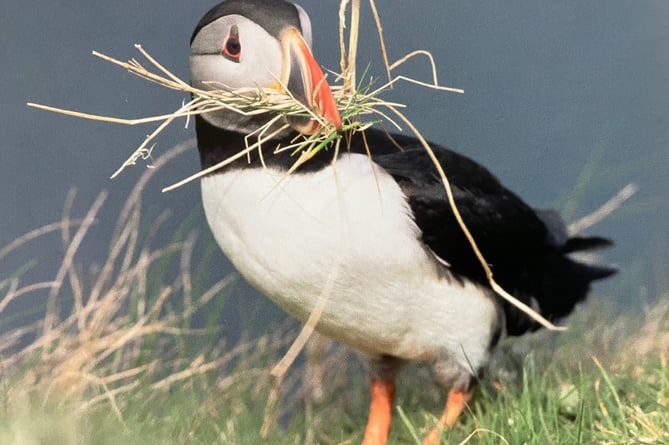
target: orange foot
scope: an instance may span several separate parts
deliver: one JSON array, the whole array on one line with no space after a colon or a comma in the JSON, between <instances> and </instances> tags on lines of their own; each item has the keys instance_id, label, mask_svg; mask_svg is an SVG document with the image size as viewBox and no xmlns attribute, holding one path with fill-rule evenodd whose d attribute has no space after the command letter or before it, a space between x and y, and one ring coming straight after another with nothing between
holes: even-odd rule
<instances>
[{"instance_id":1,"label":"orange foot","mask_svg":"<svg viewBox=\"0 0 669 445\"><path fill-rule=\"evenodd\" d=\"M385 445L389 435L392 416L392 407L395 390L395 385L393 381L384 381L379 379L373 378L371 382L371 400L369 417L363 440L361 445Z\"/></svg>"},{"instance_id":2,"label":"orange foot","mask_svg":"<svg viewBox=\"0 0 669 445\"><path fill-rule=\"evenodd\" d=\"M449 428L454 425L457 419L466 406L471 397L472 393L471 391L466 392L464 391L451 390L448 394L445 408L435 427L430 432L423 440L423 445L438 445L441 440L441 435L444 430Z\"/></svg>"}]
</instances>

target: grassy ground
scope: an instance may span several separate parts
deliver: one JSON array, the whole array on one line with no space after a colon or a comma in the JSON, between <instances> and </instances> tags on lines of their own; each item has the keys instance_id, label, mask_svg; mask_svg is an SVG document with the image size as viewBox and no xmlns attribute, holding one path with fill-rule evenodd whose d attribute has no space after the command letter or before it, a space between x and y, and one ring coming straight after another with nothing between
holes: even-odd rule
<instances>
[{"instance_id":1,"label":"grassy ground","mask_svg":"<svg viewBox=\"0 0 669 445\"><path fill-rule=\"evenodd\" d=\"M281 332L233 347L203 346L208 352L168 375L155 370L104 389L96 380L105 378L95 370L75 378L90 381L75 393L54 383L64 376L51 376L43 363L35 363L2 378L0 416L0 444L245 444L360 443L368 400L365 375L353 356L343 349L329 344L321 360L296 367L279 383L267 371L295 330ZM507 343L497 356L468 411L454 430L445 435L443 443L520 444L669 444L669 372L665 353L669 310L657 307L647 320L617 320L612 327L600 322L593 327L585 317L577 319L574 330L557 338L542 333L520 342ZM418 444L442 406L444 392L433 384L425 368L410 365L400 378L392 440L393 444ZM620 326L651 325L656 321L664 323L663 332L642 332L632 338L620 339ZM260 432L265 418L273 419L266 442ZM268 408L268 400L278 391L277 409ZM598 349L598 356L591 356L592 346ZM164 360L147 354L147 360ZM207 362L215 366L204 369Z\"/></svg>"},{"instance_id":2,"label":"grassy ground","mask_svg":"<svg viewBox=\"0 0 669 445\"><path fill-rule=\"evenodd\" d=\"M368 401L366 376L355 355L320 338L312 339L299 362L279 381L268 373L294 338L299 326L291 321L264 328L265 336L227 345L222 339L220 313L229 291L230 277L203 288L208 261L194 259L194 240L184 229L169 246L151 247L161 218L156 218L149 228L141 225L141 188L156 169L148 171L122 213L104 265L85 270L75 264L76 253L103 202L103 195L82 220L71 220L67 214L58 226L65 246L63 261L50 282L22 284L18 275L0 281L0 444L34 445L41 444L336 444L359 443L365 422ZM444 436L444 443L513 444L669 444L669 304L659 303L638 314L613 315L604 297L594 298L571 320L571 329L564 334L539 333L502 343L469 408L455 428ZM391 444L418 444L444 405L445 391L434 385L426 368L412 364L400 375ZM37 322L17 323L11 309L19 300L37 294L42 303L32 310L42 314ZM35 232L0 251L0 259L42 233Z\"/></svg>"}]
</instances>

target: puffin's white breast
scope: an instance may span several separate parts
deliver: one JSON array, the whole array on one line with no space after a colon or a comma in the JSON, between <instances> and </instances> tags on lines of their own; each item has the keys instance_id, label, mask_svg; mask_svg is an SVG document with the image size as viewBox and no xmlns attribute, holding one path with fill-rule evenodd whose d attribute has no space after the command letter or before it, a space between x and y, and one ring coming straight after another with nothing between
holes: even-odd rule
<instances>
[{"instance_id":1,"label":"puffin's white breast","mask_svg":"<svg viewBox=\"0 0 669 445\"><path fill-rule=\"evenodd\" d=\"M453 355L462 366L478 366L485 358L496 315L495 308L488 292L470 283L463 285L444 277L432 255L420 241L420 234L404 196L394 179L364 155L343 155L335 165L316 172L290 175L271 169L239 169L205 177L202 182L204 208L213 233L224 252L246 279L293 316L304 321L322 296L326 301L317 329L323 333L369 354L386 354L411 359L432 360L444 355Z\"/></svg>"}]
</instances>

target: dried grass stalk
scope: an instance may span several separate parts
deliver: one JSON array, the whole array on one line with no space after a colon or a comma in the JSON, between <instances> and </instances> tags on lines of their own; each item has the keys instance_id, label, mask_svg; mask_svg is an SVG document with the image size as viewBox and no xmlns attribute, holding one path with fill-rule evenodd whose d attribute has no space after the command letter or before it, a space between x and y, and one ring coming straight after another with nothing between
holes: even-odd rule
<instances>
[{"instance_id":1,"label":"dried grass stalk","mask_svg":"<svg viewBox=\"0 0 669 445\"><path fill-rule=\"evenodd\" d=\"M223 363L232 361L232 355L202 357L197 363L187 363L159 354L147 363L145 345L150 338L156 351L163 347L176 348L178 337L200 335L205 331L186 327L191 316L229 285L234 275L227 276L200 295L193 294L190 288L190 257L192 253L192 239L155 250L137 245L140 230L141 190L156 170L146 171L132 192L117 223L119 228L112 240L105 263L101 268L84 271L75 265L75 258L104 201L104 192L97 198L82 221L71 219L68 212L75 195L70 193L61 223L47 225L20 238L2 251L8 253L20 244L60 229L66 252L52 281L22 285L19 278L13 278L6 287L0 286L0 314L11 309L18 299L37 292L45 293L47 303L41 320L4 333L0 342L0 366L6 379L7 400L19 402L26 392L40 396L43 403L56 396L70 398L79 412L107 402L122 423L123 402L120 397L137 387L142 379L152 376L161 376L159 388L166 388L186 378L204 374ZM166 282L157 295L151 295L146 285L151 268L166 256L180 254L181 271L172 282ZM156 167L193 148L194 141L176 147L157 159ZM183 306L175 309L167 301L173 295L184 295ZM72 237L68 229L73 226L79 227ZM69 278L70 289L64 288Z\"/></svg>"}]
</instances>

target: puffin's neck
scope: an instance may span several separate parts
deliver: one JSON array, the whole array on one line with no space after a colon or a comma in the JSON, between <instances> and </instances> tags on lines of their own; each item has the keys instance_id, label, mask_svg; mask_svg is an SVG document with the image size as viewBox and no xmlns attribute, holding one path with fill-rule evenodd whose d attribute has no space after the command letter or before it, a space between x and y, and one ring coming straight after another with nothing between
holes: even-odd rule
<instances>
[{"instance_id":1,"label":"puffin's neck","mask_svg":"<svg viewBox=\"0 0 669 445\"><path fill-rule=\"evenodd\" d=\"M242 151L246 149L246 143L250 144L254 142L252 138L246 139L246 134L233 130L225 129L211 124L200 116L196 116L196 130L198 147L200 156L201 166L203 170L226 160ZM244 155L232 163L226 168L251 168L263 166L258 150L252 150L248 156ZM272 153L278 144L282 144L283 140L278 139L276 140L269 140L263 143L262 150L263 158L266 162L276 157Z\"/></svg>"},{"instance_id":2,"label":"puffin's neck","mask_svg":"<svg viewBox=\"0 0 669 445\"><path fill-rule=\"evenodd\" d=\"M196 131L202 169L206 169L226 160L242 151L246 148L246 144L256 142L253 138L246 139L246 134L235 130L229 130L216 126L205 120L200 116L196 116ZM372 156L396 152L403 147L408 147L418 144L414 138L395 134L391 137L383 130L367 129L364 137L357 133L343 137L342 143L339 148L338 155L348 152L367 155L371 149ZM227 166L226 169L235 168L254 168L271 167L286 171L292 167L299 156L291 150L285 150L275 153L275 149L280 145L285 147L293 143L298 134L293 131L277 138L263 142L262 147L262 159L257 149L241 157ZM321 150L296 170L295 173L307 173L321 169L332 162L335 153L334 146Z\"/></svg>"},{"instance_id":3,"label":"puffin's neck","mask_svg":"<svg viewBox=\"0 0 669 445\"><path fill-rule=\"evenodd\" d=\"M196 132L201 164L203 170L226 160L244 150L247 143L251 144L256 141L252 138L246 139L246 134L233 130L229 130L213 125L200 116L196 116ZM283 136L262 142L262 159L257 149L252 150L248 155L244 155L224 168L259 168L266 166L286 171L291 168L298 158L298 154L294 154L292 150L285 150L275 153L277 146L289 146L297 136L296 132L292 131ZM297 172L307 172L322 168L324 164L332 161L333 152L331 149L323 150L299 168Z\"/></svg>"}]
</instances>

